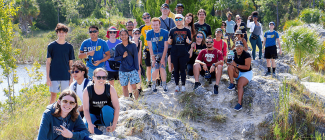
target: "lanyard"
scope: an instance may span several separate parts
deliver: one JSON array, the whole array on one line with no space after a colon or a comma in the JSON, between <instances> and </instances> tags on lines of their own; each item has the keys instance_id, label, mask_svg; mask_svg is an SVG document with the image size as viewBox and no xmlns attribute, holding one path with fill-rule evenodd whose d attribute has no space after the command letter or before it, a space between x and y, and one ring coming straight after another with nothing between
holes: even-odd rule
<instances>
[{"instance_id":1,"label":"lanyard","mask_svg":"<svg viewBox=\"0 0 325 140\"><path fill-rule=\"evenodd\" d=\"M161 28L159 31L158 39L155 35L156 34L153 30L154 34L154 36L157 40L156 41L157 53L158 55L158 42L160 39Z\"/></svg>"},{"instance_id":2,"label":"lanyard","mask_svg":"<svg viewBox=\"0 0 325 140\"><path fill-rule=\"evenodd\" d=\"M95 51L98 44L98 40L97 38L96 46L95 47ZM91 47L94 47L92 45L92 41L90 39Z\"/></svg>"}]
</instances>

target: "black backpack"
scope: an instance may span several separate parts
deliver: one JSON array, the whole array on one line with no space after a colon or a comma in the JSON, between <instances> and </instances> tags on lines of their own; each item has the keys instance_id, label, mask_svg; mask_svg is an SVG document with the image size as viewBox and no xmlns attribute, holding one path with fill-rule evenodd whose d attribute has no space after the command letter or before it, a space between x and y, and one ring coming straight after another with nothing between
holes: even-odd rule
<instances>
[{"instance_id":1,"label":"black backpack","mask_svg":"<svg viewBox=\"0 0 325 140\"><path fill-rule=\"evenodd\" d=\"M94 90L92 90L94 87L93 83L92 85L89 85L87 89L89 98L89 101L93 100L92 99L92 95L96 93L91 92ZM103 94L106 94L109 99L110 97L110 84L105 84L105 91L107 91Z\"/></svg>"}]
</instances>

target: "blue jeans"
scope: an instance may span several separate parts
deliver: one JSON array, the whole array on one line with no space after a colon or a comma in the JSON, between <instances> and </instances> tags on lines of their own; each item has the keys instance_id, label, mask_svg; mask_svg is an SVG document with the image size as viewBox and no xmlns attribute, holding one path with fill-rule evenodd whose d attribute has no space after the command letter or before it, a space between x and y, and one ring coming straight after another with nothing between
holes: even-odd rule
<instances>
[{"instance_id":1,"label":"blue jeans","mask_svg":"<svg viewBox=\"0 0 325 140\"><path fill-rule=\"evenodd\" d=\"M102 114L98 115L90 114L90 119L91 117L92 124L99 126L103 126L107 127L112 125L114 117L114 109L111 107L107 105L106 105L102 108L101 113ZM84 116L83 121L85 124L88 130L88 124L86 119ZM95 123L96 121L96 125Z\"/></svg>"},{"instance_id":2,"label":"blue jeans","mask_svg":"<svg viewBox=\"0 0 325 140\"><path fill-rule=\"evenodd\" d=\"M261 60L262 56L262 43L259 35L258 38L255 40L250 37L253 35L250 35L249 41L250 41L252 48L252 52L253 60L255 60L256 54L256 44L258 46L259 50L259 57Z\"/></svg>"}]
</instances>

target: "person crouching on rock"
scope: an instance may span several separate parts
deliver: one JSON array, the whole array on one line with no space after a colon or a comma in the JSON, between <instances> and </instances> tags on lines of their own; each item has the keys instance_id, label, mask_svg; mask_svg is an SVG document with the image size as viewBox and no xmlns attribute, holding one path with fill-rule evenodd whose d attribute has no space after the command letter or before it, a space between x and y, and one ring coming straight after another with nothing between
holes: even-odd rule
<instances>
[{"instance_id":1,"label":"person crouching on rock","mask_svg":"<svg viewBox=\"0 0 325 140\"><path fill-rule=\"evenodd\" d=\"M233 61L227 64L228 66L228 73L230 81L230 84L228 88L230 90L235 90L234 77L237 81L238 99L238 103L235 107L234 109L237 111L241 110L242 108L242 102L243 94L244 92L243 87L248 84L251 80L253 76L253 74L251 64L251 57L249 53L244 50L244 44L240 41L238 41L235 43L236 49L232 51L234 51L234 57Z\"/></svg>"},{"instance_id":2,"label":"person crouching on rock","mask_svg":"<svg viewBox=\"0 0 325 140\"><path fill-rule=\"evenodd\" d=\"M82 121L82 120L77 110L78 110L77 96L72 90L66 89L60 94L58 101L50 105L49 104L43 114L37 138L37 140L42 140L46 139L51 140L61 140L65 139L84 140L90 139L89 134L86 127Z\"/></svg>"},{"instance_id":3,"label":"person crouching on rock","mask_svg":"<svg viewBox=\"0 0 325 140\"><path fill-rule=\"evenodd\" d=\"M98 129L98 126L105 126L107 131L111 132L115 131L119 115L119 111L120 109L117 95L116 91L114 87L106 83L107 75L107 71L102 68L98 68L94 70L93 75L93 80L94 84L88 86L86 91L84 89L83 100L84 112L85 118L84 116L83 120L90 133L100 134L104 133Z\"/></svg>"},{"instance_id":4,"label":"person crouching on rock","mask_svg":"<svg viewBox=\"0 0 325 140\"><path fill-rule=\"evenodd\" d=\"M195 89L202 84L199 81L199 74L203 75L202 76L206 74L204 73L209 73L214 76L214 74L216 78L216 82L214 86L214 94L218 94L218 87L222 73L223 63L223 55L221 51L216 49L213 47L214 43L213 39L211 37L207 37L206 42L207 49L203 49L199 54L196 59L194 66L195 88L194 86L194 90Z\"/></svg>"}]
</instances>

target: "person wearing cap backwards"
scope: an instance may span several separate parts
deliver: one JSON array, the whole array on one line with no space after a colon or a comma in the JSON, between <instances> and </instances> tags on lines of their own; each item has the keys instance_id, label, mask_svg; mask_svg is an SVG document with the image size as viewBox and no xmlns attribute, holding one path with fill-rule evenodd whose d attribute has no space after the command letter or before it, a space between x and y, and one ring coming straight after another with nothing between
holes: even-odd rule
<instances>
[{"instance_id":1,"label":"person wearing cap backwards","mask_svg":"<svg viewBox=\"0 0 325 140\"><path fill-rule=\"evenodd\" d=\"M235 33L235 37L236 35L235 39L236 43L238 41L242 41L244 45L244 48L247 53L248 49L247 43L244 37L244 35L241 30L237 30ZM231 50L233 50L235 47L235 43L232 48L231 46Z\"/></svg>"},{"instance_id":2,"label":"person wearing cap backwards","mask_svg":"<svg viewBox=\"0 0 325 140\"><path fill-rule=\"evenodd\" d=\"M120 62L114 60L114 56L115 50L116 45L122 42L121 40L117 39L119 36L119 32L116 27L112 26L108 29L106 37L109 39L106 42L108 46L110 53L111 58L109 58L106 62L106 69L108 73L107 81L108 80L110 84L110 85L114 86L114 80L119 80L118 70L120 68L116 66L113 64L120 63Z\"/></svg>"},{"instance_id":3,"label":"person wearing cap backwards","mask_svg":"<svg viewBox=\"0 0 325 140\"><path fill-rule=\"evenodd\" d=\"M242 23L242 17L241 19L240 15L236 15L236 23L234 27L234 28L235 33L236 31L241 30L243 34L246 41L247 42L248 41L247 38L247 30L246 25L243 21Z\"/></svg>"},{"instance_id":4,"label":"person wearing cap backwards","mask_svg":"<svg viewBox=\"0 0 325 140\"><path fill-rule=\"evenodd\" d=\"M233 14L229 11L226 13L227 17L227 21L225 21L227 26L226 27L226 36L228 36L227 42L228 46L229 51L231 46L230 42L230 38L234 43L234 27L236 24L232 19L231 21L232 15Z\"/></svg>"},{"instance_id":5,"label":"person wearing cap backwards","mask_svg":"<svg viewBox=\"0 0 325 140\"><path fill-rule=\"evenodd\" d=\"M179 2L176 6L175 10L176 12L176 14L182 14L184 10L184 5L180 3ZM175 19L175 14L170 11L168 15L168 17L173 18L171 19ZM168 4L169 4L169 0L166 0L165 3Z\"/></svg>"},{"instance_id":6,"label":"person wearing cap backwards","mask_svg":"<svg viewBox=\"0 0 325 140\"><path fill-rule=\"evenodd\" d=\"M90 79L92 79L93 75L93 71L97 68L104 68L105 62L106 61L110 58L110 53L106 42L102 39L98 38L99 33L99 29L97 26L93 25L89 27L89 32L90 38L83 41L80 48L79 55L78 54L79 59L87 58L88 57L89 58L87 62L86 61L86 66L89 68L88 73L89 80ZM105 56L103 55L104 53L105 55Z\"/></svg>"},{"instance_id":7,"label":"person wearing cap backwards","mask_svg":"<svg viewBox=\"0 0 325 140\"><path fill-rule=\"evenodd\" d=\"M216 49L221 51L224 58L222 59L226 60L227 54L227 46L226 42L221 39L223 34L223 32L221 28L217 28L215 32L215 36L217 37L214 39L213 38L214 43L213 47L216 48Z\"/></svg>"},{"instance_id":8,"label":"person wearing cap backwards","mask_svg":"<svg viewBox=\"0 0 325 140\"><path fill-rule=\"evenodd\" d=\"M199 21L195 23L194 24L196 32L201 31L203 31L205 33L205 37L211 37L212 34L210 25L206 23L205 24L206 15L206 11L204 9L200 9L197 13L198 19Z\"/></svg>"},{"instance_id":9,"label":"person wearing cap backwards","mask_svg":"<svg viewBox=\"0 0 325 140\"><path fill-rule=\"evenodd\" d=\"M235 90L234 77L237 81L238 99L238 103L235 107L234 109L237 111L241 110L242 108L242 101L244 90L244 88L243 87L248 84L251 80L253 76L253 74L251 64L251 57L249 53L244 50L244 44L240 41L238 41L235 43L236 49L232 50L234 51L234 58L232 62L228 63L227 62L228 67L227 69L229 78L230 80L230 84L228 88L230 90Z\"/></svg>"},{"instance_id":10,"label":"person wearing cap backwards","mask_svg":"<svg viewBox=\"0 0 325 140\"><path fill-rule=\"evenodd\" d=\"M281 56L282 52L279 36L278 34L274 29L274 22L270 22L269 25L270 30L266 32L265 32L264 36L263 47L264 56L267 61L267 66L268 70L265 75L266 76L270 75L271 73L271 66L270 59L272 62L272 67L273 77L275 77L275 71L276 67L275 60L276 59L278 58L277 53L277 49L276 44L277 42L280 49L279 55L280 54ZM265 46L265 50L264 48Z\"/></svg>"},{"instance_id":11,"label":"person wearing cap backwards","mask_svg":"<svg viewBox=\"0 0 325 140\"><path fill-rule=\"evenodd\" d=\"M148 46L147 41L148 40L144 39L143 55L143 59L145 59L146 68L147 84L148 87L151 87L151 69L150 54ZM146 35L148 31L152 29L151 24L151 18L149 13L145 12L142 16L142 18L145 23L145 25L141 25L139 28L141 32L141 34L145 39L146 37Z\"/></svg>"},{"instance_id":12,"label":"person wearing cap backwards","mask_svg":"<svg viewBox=\"0 0 325 140\"><path fill-rule=\"evenodd\" d=\"M184 17L180 14L176 14L175 17L176 25L177 26L170 30L169 35L168 43L172 45L171 52L171 62L173 63L174 67L174 76L176 87L175 91L178 92L178 91L185 92L185 85L186 75L185 68L186 70L186 65L189 60L190 54L189 56L188 47L190 43L191 45L191 31L188 29L184 27ZM179 71L181 74L181 76L182 86L180 91L179 82Z\"/></svg>"},{"instance_id":13,"label":"person wearing cap backwards","mask_svg":"<svg viewBox=\"0 0 325 140\"><path fill-rule=\"evenodd\" d=\"M153 83L152 88L153 92L157 92L156 83L156 78L158 78L158 73L160 72L161 77L162 81L162 85L165 92L167 91L167 86L166 81L167 77L166 72L166 59L168 47L168 42L167 44L168 36L168 31L159 27L161 27L161 20L157 18L153 18L151 22L152 22L152 24L153 30L148 31L146 39L148 43L151 58L152 62L153 73L152 74Z\"/></svg>"},{"instance_id":14,"label":"person wearing cap backwards","mask_svg":"<svg viewBox=\"0 0 325 140\"><path fill-rule=\"evenodd\" d=\"M255 60L256 52L256 44L259 48L259 59L261 59L262 55L262 41L263 35L262 24L257 21L258 19L258 13L257 11L253 11L251 16L248 17L247 24L247 28L250 28L249 32L251 32L251 34L249 40L251 44L252 48L252 52L253 60ZM251 17L253 17L253 22L250 22Z\"/></svg>"},{"instance_id":15,"label":"person wearing cap backwards","mask_svg":"<svg viewBox=\"0 0 325 140\"><path fill-rule=\"evenodd\" d=\"M213 45L214 43L212 38L210 37L209 36L206 40L206 43L207 49L204 49L201 51L196 59L194 66L194 70L195 84L194 89L195 89L202 84L199 81L199 76L201 73L202 77L206 72L210 73L212 76L216 78L216 82L214 86L214 94L218 94L218 86L221 78L223 66L223 56L221 51L214 48Z\"/></svg>"}]
</instances>

